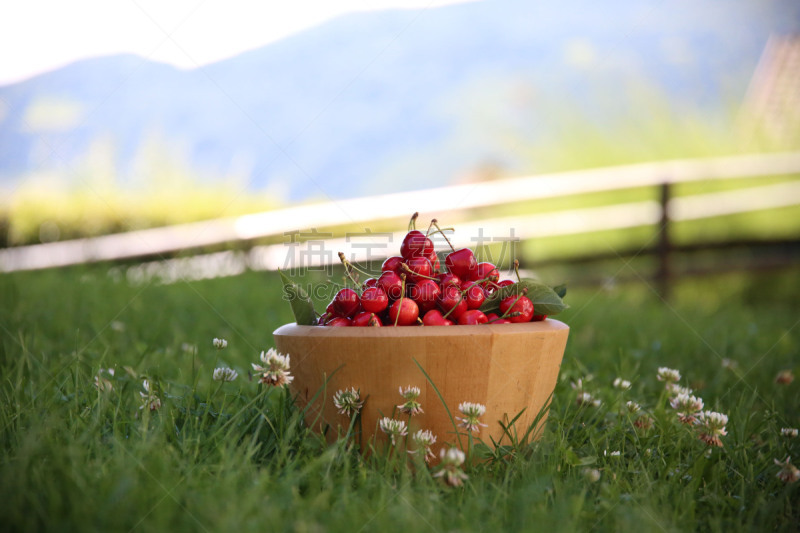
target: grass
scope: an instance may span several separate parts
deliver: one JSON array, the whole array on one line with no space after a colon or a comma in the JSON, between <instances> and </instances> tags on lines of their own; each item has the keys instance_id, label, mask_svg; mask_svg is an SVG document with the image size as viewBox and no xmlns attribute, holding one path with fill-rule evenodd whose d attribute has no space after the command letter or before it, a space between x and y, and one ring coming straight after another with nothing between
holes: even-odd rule
<instances>
[{"instance_id":1,"label":"grass","mask_svg":"<svg viewBox=\"0 0 800 533\"><path fill-rule=\"evenodd\" d=\"M408 468L402 455L361 457L342 441L330 446L304 428L298 411L283 389L265 389L247 378L248 367L271 342L271 331L292 319L276 275L250 273L233 278L160 286L135 287L114 281L99 267L0 276L0 426L0 526L3 530L382 531L523 531L628 530L795 531L800 518L800 483L783 484L773 459L800 458L800 440L780 436L780 427L800 427L799 382L778 386L773 379L783 369L798 371L797 270L761 277L734 275L679 284L667 305L645 284L622 286L612 290L576 289L566 296L572 307L560 317L571 326L571 334L546 429L540 442L465 466L469 478L463 488L447 487L424 468ZM659 366L675 367L710 409L730 415L723 448L708 448L691 428L678 423L654 374ZM627 400L638 401L655 421L650 431L638 430L621 410ZM155 412L139 409L143 378L149 379L163 403ZM603 404L599 407L579 407L571 383L580 379ZM211 380L212 369L223 364L240 371L237 381L221 384ZM115 368L111 391L98 391L92 383L100 368ZM610 386L617 375L632 381L632 389L623 392ZM210 345L213 337L227 338L229 347L219 352Z\"/></svg>"}]
</instances>

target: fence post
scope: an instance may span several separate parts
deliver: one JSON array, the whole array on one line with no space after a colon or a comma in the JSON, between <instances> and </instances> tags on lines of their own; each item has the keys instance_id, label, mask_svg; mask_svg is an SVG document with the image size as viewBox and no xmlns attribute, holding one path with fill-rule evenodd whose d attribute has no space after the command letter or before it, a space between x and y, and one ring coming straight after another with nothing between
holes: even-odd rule
<instances>
[{"instance_id":1,"label":"fence post","mask_svg":"<svg viewBox=\"0 0 800 533\"><path fill-rule=\"evenodd\" d=\"M658 290L662 298L666 300L670 297L671 281L670 256L671 252L669 203L671 191L671 186L668 181L664 181L660 186L660 199L661 217L659 223L659 237L657 246L658 266L656 274L656 281Z\"/></svg>"}]
</instances>

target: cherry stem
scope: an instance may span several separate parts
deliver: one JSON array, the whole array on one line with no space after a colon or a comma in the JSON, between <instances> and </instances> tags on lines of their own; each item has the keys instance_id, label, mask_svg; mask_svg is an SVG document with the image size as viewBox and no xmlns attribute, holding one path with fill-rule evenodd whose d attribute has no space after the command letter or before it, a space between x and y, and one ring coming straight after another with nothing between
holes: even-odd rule
<instances>
[{"instance_id":1,"label":"cherry stem","mask_svg":"<svg viewBox=\"0 0 800 533\"><path fill-rule=\"evenodd\" d=\"M511 306L509 306L505 313L498 318L505 318L510 315L509 311L510 312L521 298L526 295L528 290L527 287L523 288L522 292L523 293L518 295L514 302Z\"/></svg>"},{"instance_id":2,"label":"cherry stem","mask_svg":"<svg viewBox=\"0 0 800 533\"><path fill-rule=\"evenodd\" d=\"M430 236L440 233L444 236L443 230L444 231L454 231L456 230L452 227L447 227L449 228L445 228L442 230L437 229L437 230L432 232L427 236Z\"/></svg>"},{"instance_id":3,"label":"cherry stem","mask_svg":"<svg viewBox=\"0 0 800 533\"><path fill-rule=\"evenodd\" d=\"M443 316L443 319L448 317L452 312L461 302L463 300L464 294L463 292L460 292L460 296L459 301L454 304Z\"/></svg>"},{"instance_id":4,"label":"cherry stem","mask_svg":"<svg viewBox=\"0 0 800 533\"><path fill-rule=\"evenodd\" d=\"M401 288L401 296L399 301L397 314L395 319L394 326L397 327L399 321L399 317L402 310L402 305L404 297L405 291L406 278L405 274L401 274L402 283ZM415 215L416 217L416 212ZM413 221L413 216L412 219Z\"/></svg>"},{"instance_id":5,"label":"cherry stem","mask_svg":"<svg viewBox=\"0 0 800 533\"><path fill-rule=\"evenodd\" d=\"M416 212L410 218L407 230L411 231L416 229L416 220L420 213Z\"/></svg>"},{"instance_id":6,"label":"cherry stem","mask_svg":"<svg viewBox=\"0 0 800 533\"><path fill-rule=\"evenodd\" d=\"M452 250L455 251L455 249L450 241L439 226L435 219L432 220L433 225L437 228L438 232L442 234L443 237Z\"/></svg>"},{"instance_id":7,"label":"cherry stem","mask_svg":"<svg viewBox=\"0 0 800 533\"><path fill-rule=\"evenodd\" d=\"M485 278L481 278L483 279L473 281L473 283L478 284L480 285L481 283L488 282L494 284L492 285L496 285L496 283L495 282L491 280L491 277L487 277Z\"/></svg>"},{"instance_id":8,"label":"cherry stem","mask_svg":"<svg viewBox=\"0 0 800 533\"><path fill-rule=\"evenodd\" d=\"M434 281L438 281L438 279L434 277L423 275L412 270L410 268L406 263L401 263L401 268L410 274L414 276L432 280Z\"/></svg>"},{"instance_id":9,"label":"cherry stem","mask_svg":"<svg viewBox=\"0 0 800 533\"><path fill-rule=\"evenodd\" d=\"M345 272L347 276L354 284L357 288L359 286L358 277L357 273L352 265L345 257L344 253L340 252L339 251L338 255L345 269Z\"/></svg>"},{"instance_id":10,"label":"cherry stem","mask_svg":"<svg viewBox=\"0 0 800 533\"><path fill-rule=\"evenodd\" d=\"M374 274L358 267L354 265L351 263L349 263L350 268L356 272L359 273L363 274L369 277L374 277Z\"/></svg>"},{"instance_id":11,"label":"cherry stem","mask_svg":"<svg viewBox=\"0 0 800 533\"><path fill-rule=\"evenodd\" d=\"M516 258L514 261L514 270L519 283L521 280L521 278L519 272L519 262Z\"/></svg>"},{"instance_id":12,"label":"cherry stem","mask_svg":"<svg viewBox=\"0 0 800 533\"><path fill-rule=\"evenodd\" d=\"M518 312L513 312L506 314L505 314L501 317L497 317L487 322L489 323L493 323L500 320L521 315L523 313L516 311Z\"/></svg>"},{"instance_id":13,"label":"cherry stem","mask_svg":"<svg viewBox=\"0 0 800 533\"><path fill-rule=\"evenodd\" d=\"M433 226L437 221L437 219L433 218L435 219L431 219L431 221L425 235L427 236L425 237L429 237L431 233L431 229Z\"/></svg>"}]
</instances>

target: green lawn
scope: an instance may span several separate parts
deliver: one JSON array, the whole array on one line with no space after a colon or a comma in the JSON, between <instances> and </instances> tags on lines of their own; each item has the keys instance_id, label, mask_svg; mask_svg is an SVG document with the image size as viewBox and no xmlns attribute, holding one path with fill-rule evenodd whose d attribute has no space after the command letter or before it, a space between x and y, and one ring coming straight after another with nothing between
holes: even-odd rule
<instances>
[{"instance_id":1,"label":"green lawn","mask_svg":"<svg viewBox=\"0 0 800 533\"><path fill-rule=\"evenodd\" d=\"M265 389L247 376L260 351L272 346L271 331L292 319L274 274L250 273L234 278L160 286L134 287L112 281L102 266L89 268L0 275L0 440L0 529L86 531L526 531L627 530L648 531L796 531L800 518L800 482L782 483L773 459L800 461L800 438L781 437L780 428L800 426L800 381L782 385L773 381L780 370L800 371L800 290L795 269L760 277L736 275L680 283L667 304L646 284L572 290L565 299L573 307L558 317L572 328L546 431L539 443L510 450L510 455L467 464L464 488L447 487L424 468L409 468L400 454L363 459L343 443L329 447L302 427L297 410L281 389ZM710 409L730 416L722 448L706 446L694 428L679 423L656 372L661 365L680 370L683 385L692 387ZM143 378L149 379L163 404L155 411L140 410ZM599 407L578 406L571 383L581 378L587 391L603 402ZM621 412L627 401L637 402L654 423L648 431L632 424L640 416ZM212 380L212 370L223 363L239 371L238 380L221 384ZM93 379L101 368L115 368L110 391L96 390ZM618 376L632 381L631 390L614 389L611 382ZM229 347L219 352L210 344L214 337L226 338Z\"/></svg>"}]
</instances>

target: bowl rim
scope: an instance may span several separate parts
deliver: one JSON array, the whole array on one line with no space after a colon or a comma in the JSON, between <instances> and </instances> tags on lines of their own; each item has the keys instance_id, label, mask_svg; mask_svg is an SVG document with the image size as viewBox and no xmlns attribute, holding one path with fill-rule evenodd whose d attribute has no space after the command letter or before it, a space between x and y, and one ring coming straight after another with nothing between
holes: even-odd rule
<instances>
[{"instance_id":1,"label":"bowl rim","mask_svg":"<svg viewBox=\"0 0 800 533\"><path fill-rule=\"evenodd\" d=\"M539 332L544 333L560 331L570 328L564 323L555 319L548 318L542 321L523 323L442 326L366 327L334 327L297 325L296 323L287 323L273 331L273 335L315 337L354 338L455 337L470 335L488 335L534 333Z\"/></svg>"}]
</instances>

